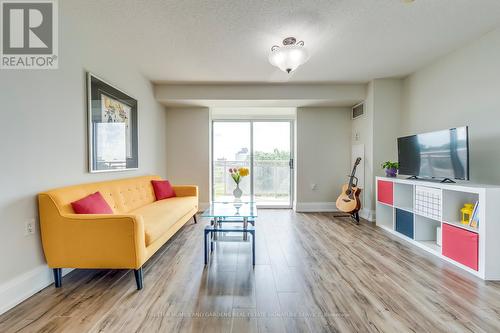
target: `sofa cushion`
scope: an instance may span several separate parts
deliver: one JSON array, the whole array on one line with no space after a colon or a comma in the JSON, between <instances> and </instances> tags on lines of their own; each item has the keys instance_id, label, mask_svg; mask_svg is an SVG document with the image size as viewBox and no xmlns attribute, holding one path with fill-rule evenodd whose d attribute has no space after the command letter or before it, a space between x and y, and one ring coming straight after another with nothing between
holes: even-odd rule
<instances>
[{"instance_id":1,"label":"sofa cushion","mask_svg":"<svg viewBox=\"0 0 500 333\"><path fill-rule=\"evenodd\" d=\"M73 202L71 204L75 213L78 214L113 214L112 209L103 197L100 192L96 192L83 198Z\"/></svg>"},{"instance_id":2,"label":"sofa cushion","mask_svg":"<svg viewBox=\"0 0 500 333\"><path fill-rule=\"evenodd\" d=\"M141 215L144 221L145 237L146 246L148 246L165 234L165 232L180 220L185 215L197 207L197 197L193 196L187 197L175 197L158 201L130 212L132 214Z\"/></svg>"},{"instance_id":3,"label":"sofa cushion","mask_svg":"<svg viewBox=\"0 0 500 333\"><path fill-rule=\"evenodd\" d=\"M155 193L156 201L161 200L169 198L175 197L176 195L173 188L168 180L152 180L151 182Z\"/></svg>"}]
</instances>

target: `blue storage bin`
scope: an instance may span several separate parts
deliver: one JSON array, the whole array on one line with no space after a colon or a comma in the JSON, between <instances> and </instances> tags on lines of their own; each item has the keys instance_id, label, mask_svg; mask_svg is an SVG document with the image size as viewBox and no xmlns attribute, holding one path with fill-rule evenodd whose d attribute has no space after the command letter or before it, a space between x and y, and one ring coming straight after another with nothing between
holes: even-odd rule
<instances>
[{"instance_id":1,"label":"blue storage bin","mask_svg":"<svg viewBox=\"0 0 500 333\"><path fill-rule=\"evenodd\" d=\"M398 209L396 209L396 231L408 237L413 239L414 237L414 217L413 213L404 210Z\"/></svg>"}]
</instances>

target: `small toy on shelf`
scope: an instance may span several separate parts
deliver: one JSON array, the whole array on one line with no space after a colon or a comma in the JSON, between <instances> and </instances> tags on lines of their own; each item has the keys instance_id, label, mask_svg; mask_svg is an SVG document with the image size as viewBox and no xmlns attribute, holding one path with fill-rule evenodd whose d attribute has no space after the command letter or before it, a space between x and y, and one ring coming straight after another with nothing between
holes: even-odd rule
<instances>
[{"instance_id":1,"label":"small toy on shelf","mask_svg":"<svg viewBox=\"0 0 500 333\"><path fill-rule=\"evenodd\" d=\"M460 209L460 210L462 214L462 218L461 223L465 225L469 225L473 212L474 208L474 204L470 203L466 203L463 208Z\"/></svg>"}]
</instances>

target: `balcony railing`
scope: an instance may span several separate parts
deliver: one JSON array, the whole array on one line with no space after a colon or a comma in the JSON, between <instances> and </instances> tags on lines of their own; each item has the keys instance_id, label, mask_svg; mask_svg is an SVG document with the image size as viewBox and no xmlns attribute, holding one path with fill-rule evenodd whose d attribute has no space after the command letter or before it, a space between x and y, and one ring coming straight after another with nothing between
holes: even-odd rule
<instances>
[{"instance_id":1,"label":"balcony railing","mask_svg":"<svg viewBox=\"0 0 500 333\"><path fill-rule=\"evenodd\" d=\"M289 201L290 197L290 174L289 159L284 160L254 160L253 174L254 184L254 196L256 201L270 201L274 202L279 201ZM214 191L216 199L223 197L230 197L235 187L234 182L229 173L229 168L250 167L249 161L239 161L219 160L214 162ZM249 177L245 177L240 184L240 187L243 191L245 195L250 195L250 181Z\"/></svg>"}]
</instances>

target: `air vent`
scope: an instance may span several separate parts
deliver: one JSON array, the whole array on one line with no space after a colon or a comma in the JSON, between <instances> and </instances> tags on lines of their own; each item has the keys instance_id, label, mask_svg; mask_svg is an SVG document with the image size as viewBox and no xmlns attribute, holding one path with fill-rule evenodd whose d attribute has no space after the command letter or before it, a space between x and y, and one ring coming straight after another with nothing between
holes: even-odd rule
<instances>
[{"instance_id":1,"label":"air vent","mask_svg":"<svg viewBox=\"0 0 500 333\"><path fill-rule=\"evenodd\" d=\"M352 107L352 119L355 119L360 117L364 115L364 102L362 102Z\"/></svg>"}]
</instances>

